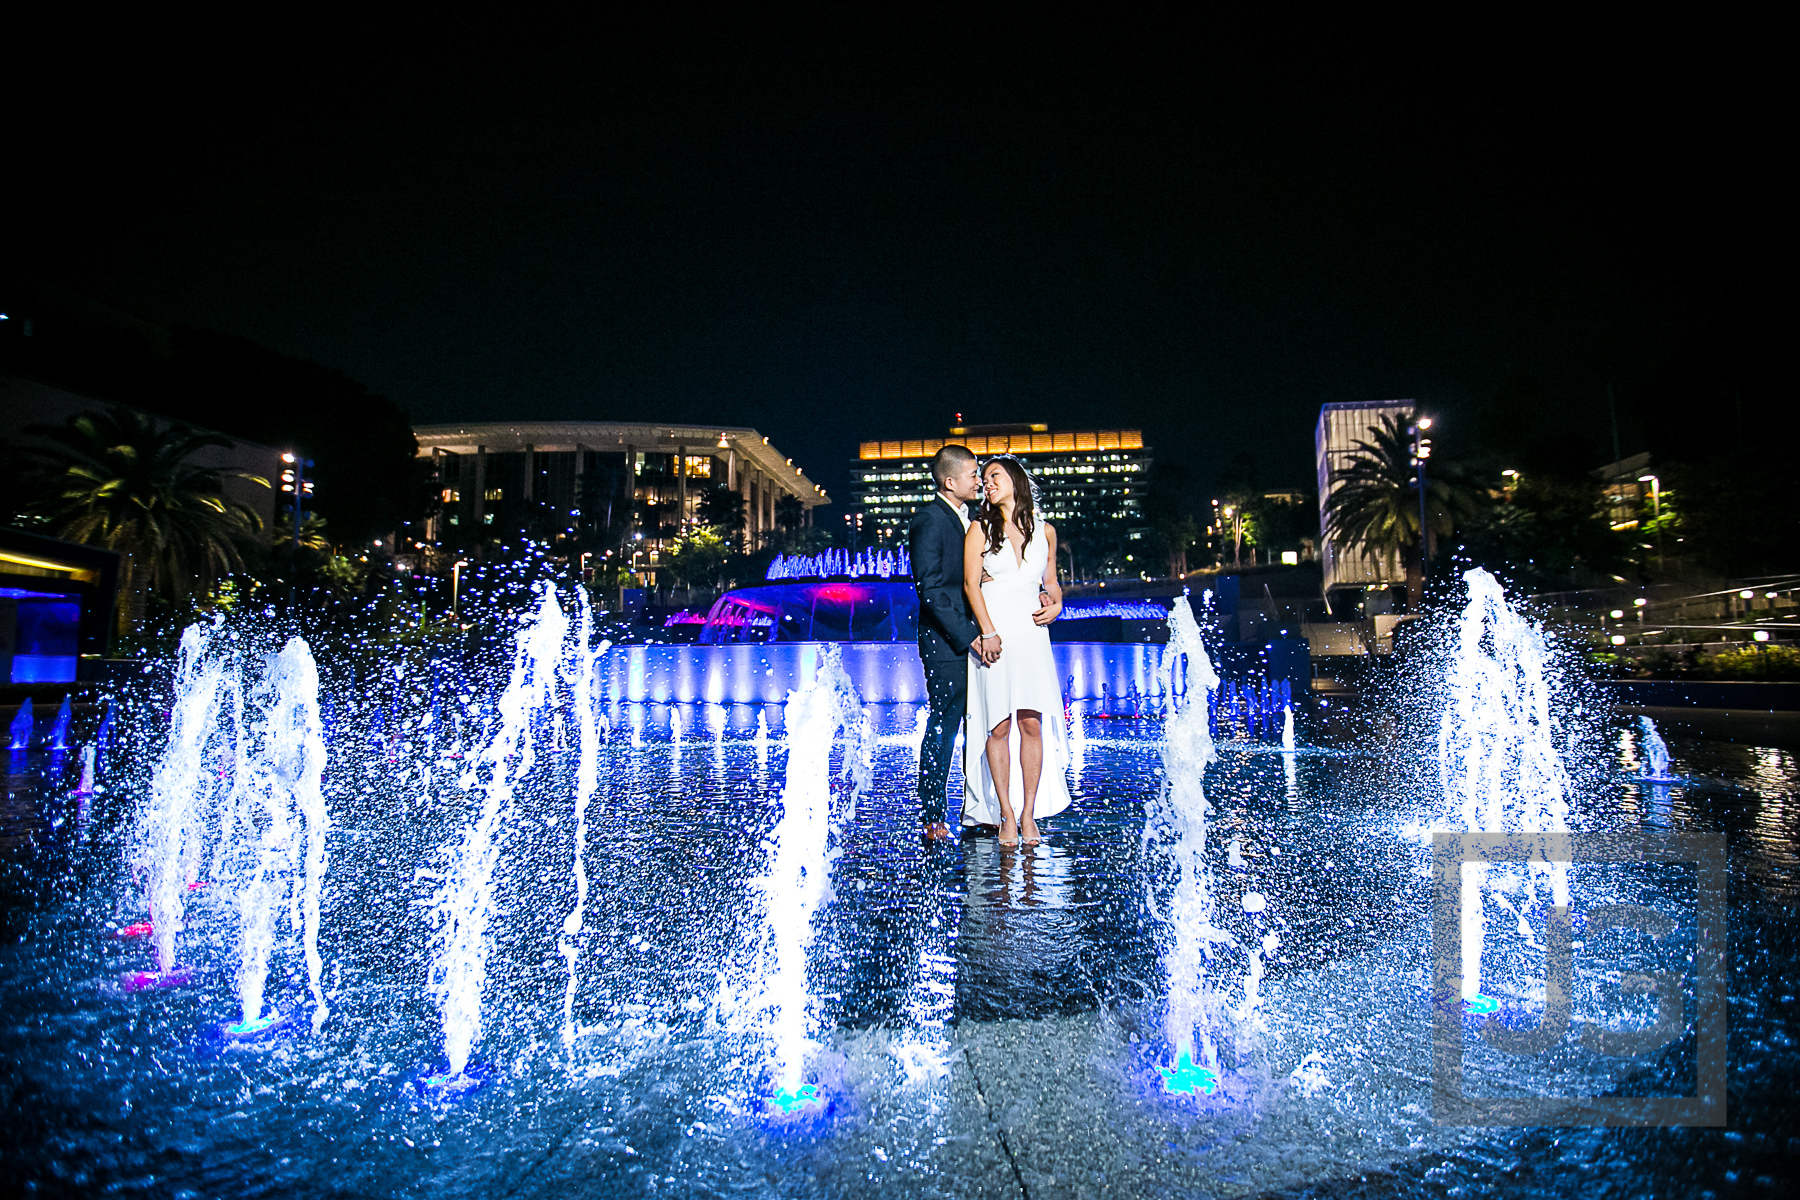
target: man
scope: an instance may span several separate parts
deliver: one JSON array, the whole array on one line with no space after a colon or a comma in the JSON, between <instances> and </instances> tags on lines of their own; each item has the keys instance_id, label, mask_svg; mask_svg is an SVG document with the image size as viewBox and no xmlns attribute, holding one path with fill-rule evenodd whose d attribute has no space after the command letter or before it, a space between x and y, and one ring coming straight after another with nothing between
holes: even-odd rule
<instances>
[{"instance_id":1,"label":"man","mask_svg":"<svg viewBox=\"0 0 1800 1200\"><path fill-rule=\"evenodd\" d=\"M964 719L968 687L967 653L981 632L969 613L963 586L963 546L970 520L966 506L980 496L981 485L976 457L962 445L946 445L933 457L931 469L937 492L933 501L915 513L908 532L912 569L919 600L918 642L929 696L929 717L922 746L918 779L924 838L941 841L951 836L947 787L956 734ZM998 637L988 642L998 652Z\"/></svg>"}]
</instances>

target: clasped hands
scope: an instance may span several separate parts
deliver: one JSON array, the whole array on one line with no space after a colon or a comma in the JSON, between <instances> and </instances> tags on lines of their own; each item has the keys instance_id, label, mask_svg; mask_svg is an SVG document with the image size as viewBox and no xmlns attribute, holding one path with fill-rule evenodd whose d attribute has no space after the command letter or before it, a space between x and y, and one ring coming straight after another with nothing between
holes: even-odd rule
<instances>
[{"instance_id":1,"label":"clasped hands","mask_svg":"<svg viewBox=\"0 0 1800 1200\"><path fill-rule=\"evenodd\" d=\"M981 634L973 644L972 649L978 656L983 665L992 665L1000 659L1002 647L1002 639L998 632Z\"/></svg>"}]
</instances>

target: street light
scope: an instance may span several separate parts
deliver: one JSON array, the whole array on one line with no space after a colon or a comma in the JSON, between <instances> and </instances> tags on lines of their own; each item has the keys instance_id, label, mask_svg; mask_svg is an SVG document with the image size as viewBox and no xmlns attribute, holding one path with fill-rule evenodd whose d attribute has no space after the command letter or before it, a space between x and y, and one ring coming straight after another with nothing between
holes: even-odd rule
<instances>
[{"instance_id":1,"label":"street light","mask_svg":"<svg viewBox=\"0 0 1800 1200\"><path fill-rule=\"evenodd\" d=\"M1425 463L1432 453L1431 441L1423 434L1432 427L1433 420L1427 416L1419 416L1414 425L1408 426L1408 432L1414 436L1411 465L1416 469L1416 475L1413 481L1418 491L1420 526L1420 570L1422 583L1428 571L1428 555L1429 545L1427 525L1427 475Z\"/></svg>"},{"instance_id":2,"label":"street light","mask_svg":"<svg viewBox=\"0 0 1800 1200\"><path fill-rule=\"evenodd\" d=\"M292 452L284 452L281 456L281 461L288 466L281 474L282 491L292 491L292 548L297 551L300 544L300 531L302 522L304 497L311 491L312 485L305 477L306 469L315 465L313 460L299 456Z\"/></svg>"},{"instance_id":3,"label":"street light","mask_svg":"<svg viewBox=\"0 0 1800 1200\"><path fill-rule=\"evenodd\" d=\"M1662 564L1663 553L1662 542L1662 532L1660 520L1660 482L1657 476L1653 474L1648 474L1638 477L1638 482L1649 482L1652 488L1653 508L1653 513L1656 523L1656 541L1659 564L1659 568Z\"/></svg>"},{"instance_id":4,"label":"street light","mask_svg":"<svg viewBox=\"0 0 1800 1200\"><path fill-rule=\"evenodd\" d=\"M459 561L453 564L452 622L455 623L457 619L460 575L461 569L468 565L466 561Z\"/></svg>"}]
</instances>

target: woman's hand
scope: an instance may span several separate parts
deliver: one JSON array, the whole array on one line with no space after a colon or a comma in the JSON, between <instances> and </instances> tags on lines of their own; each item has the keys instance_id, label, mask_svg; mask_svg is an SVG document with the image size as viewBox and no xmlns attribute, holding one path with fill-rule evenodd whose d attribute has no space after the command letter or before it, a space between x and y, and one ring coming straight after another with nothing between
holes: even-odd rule
<instances>
[{"instance_id":1,"label":"woman's hand","mask_svg":"<svg viewBox=\"0 0 1800 1200\"><path fill-rule=\"evenodd\" d=\"M1047 592L1040 592L1040 606L1033 614L1033 622L1039 626L1045 626L1057 619L1063 609L1063 602L1059 596L1053 596Z\"/></svg>"},{"instance_id":2,"label":"woman's hand","mask_svg":"<svg viewBox=\"0 0 1800 1200\"><path fill-rule=\"evenodd\" d=\"M991 666L1000 659L1002 642L1000 635L996 632L982 637L977 640L975 647L983 664Z\"/></svg>"}]
</instances>

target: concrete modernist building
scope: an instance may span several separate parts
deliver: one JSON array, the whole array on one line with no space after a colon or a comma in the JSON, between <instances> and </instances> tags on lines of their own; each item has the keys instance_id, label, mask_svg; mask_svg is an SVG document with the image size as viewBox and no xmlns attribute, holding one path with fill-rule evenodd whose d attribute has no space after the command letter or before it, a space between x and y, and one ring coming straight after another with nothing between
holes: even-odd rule
<instances>
[{"instance_id":1,"label":"concrete modernist building","mask_svg":"<svg viewBox=\"0 0 1800 1200\"><path fill-rule=\"evenodd\" d=\"M428 530L431 540L453 540L539 505L575 518L582 502L577 480L596 474L622 484L613 490L622 497L626 477L635 503L623 519L634 521L632 542L647 556L638 560L639 569L652 569L666 544L694 523L701 494L720 484L744 496L749 538L758 545L776 528L776 504L785 496L799 499L810 525L812 508L829 502L827 495L754 429L739 427L596 422L498 422L415 426L419 451L435 463L443 508Z\"/></svg>"},{"instance_id":2,"label":"concrete modernist building","mask_svg":"<svg viewBox=\"0 0 1800 1200\"><path fill-rule=\"evenodd\" d=\"M1314 436L1320 510L1323 589L1328 596L1334 589L1351 587L1376 588L1404 584L1405 578L1396 561L1392 567L1379 555L1333 544L1324 534L1325 518L1334 487L1333 475L1360 452L1356 443L1372 441L1372 431L1384 416L1393 416L1410 423L1417 405L1411 399L1323 404Z\"/></svg>"},{"instance_id":3,"label":"concrete modernist building","mask_svg":"<svg viewBox=\"0 0 1800 1200\"><path fill-rule=\"evenodd\" d=\"M935 489L929 474L930 458L947 443L964 445L980 458L1008 452L1025 461L1039 485L1043 513L1050 521L1116 522L1125 539L1141 538L1148 528L1142 505L1153 457L1138 429L1053 431L1043 424L953 427L941 438L862 442L852 472L855 482L852 503L865 540L889 542L904 538L913 510L933 497Z\"/></svg>"}]
</instances>

